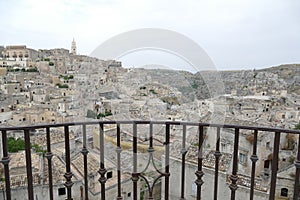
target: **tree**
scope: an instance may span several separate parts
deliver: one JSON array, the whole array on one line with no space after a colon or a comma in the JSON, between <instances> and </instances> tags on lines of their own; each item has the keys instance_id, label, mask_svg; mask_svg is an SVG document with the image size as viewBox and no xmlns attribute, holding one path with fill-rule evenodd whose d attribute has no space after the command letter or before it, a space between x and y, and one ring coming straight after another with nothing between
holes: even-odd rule
<instances>
[{"instance_id":1,"label":"tree","mask_svg":"<svg viewBox=\"0 0 300 200\"><path fill-rule=\"evenodd\" d=\"M8 140L8 152L13 153L15 153L22 150L25 150L25 142L24 140L20 138L16 139L13 137L9 137ZM41 147L37 144L30 144L30 147L35 149L36 152L40 152L44 154L42 155L45 156L46 151Z\"/></svg>"},{"instance_id":2,"label":"tree","mask_svg":"<svg viewBox=\"0 0 300 200\"><path fill-rule=\"evenodd\" d=\"M296 130L300 130L300 121L297 125L296 124L294 129Z\"/></svg>"},{"instance_id":3,"label":"tree","mask_svg":"<svg viewBox=\"0 0 300 200\"><path fill-rule=\"evenodd\" d=\"M20 138L16 139L12 137L9 137L8 140L8 152L13 153L15 153L21 150L25 150L25 141Z\"/></svg>"}]
</instances>

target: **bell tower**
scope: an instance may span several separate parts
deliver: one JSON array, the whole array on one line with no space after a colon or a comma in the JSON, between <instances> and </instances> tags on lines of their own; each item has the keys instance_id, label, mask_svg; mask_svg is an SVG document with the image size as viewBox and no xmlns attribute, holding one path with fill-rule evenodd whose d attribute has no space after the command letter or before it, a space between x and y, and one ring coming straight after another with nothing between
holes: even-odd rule
<instances>
[{"instance_id":1,"label":"bell tower","mask_svg":"<svg viewBox=\"0 0 300 200\"><path fill-rule=\"evenodd\" d=\"M72 54L76 55L77 53L76 43L74 37L71 45L71 54Z\"/></svg>"}]
</instances>

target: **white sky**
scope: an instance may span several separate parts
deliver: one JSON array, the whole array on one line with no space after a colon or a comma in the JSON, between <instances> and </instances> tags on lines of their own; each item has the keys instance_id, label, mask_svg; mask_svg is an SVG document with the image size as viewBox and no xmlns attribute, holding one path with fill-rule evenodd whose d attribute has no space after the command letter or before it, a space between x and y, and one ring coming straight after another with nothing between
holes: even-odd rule
<instances>
[{"instance_id":1,"label":"white sky","mask_svg":"<svg viewBox=\"0 0 300 200\"><path fill-rule=\"evenodd\" d=\"M300 0L189 0L174 0L170 1L162 0L73 0L12 0L8 1L0 0L1 21L0 32L0 45L24 44L35 49L65 48L69 49L74 36L77 43L78 53L88 55L103 42L114 36L123 32L141 28L159 28L168 29L183 34L198 43L208 54L212 58L219 69L232 69L259 68L288 63L300 63ZM127 65L143 65L150 64L144 61L151 57L151 53L149 54L124 57L123 61ZM170 62L163 61L164 55L152 59L152 64L172 65L176 58ZM186 63L178 61L178 66Z\"/></svg>"}]
</instances>

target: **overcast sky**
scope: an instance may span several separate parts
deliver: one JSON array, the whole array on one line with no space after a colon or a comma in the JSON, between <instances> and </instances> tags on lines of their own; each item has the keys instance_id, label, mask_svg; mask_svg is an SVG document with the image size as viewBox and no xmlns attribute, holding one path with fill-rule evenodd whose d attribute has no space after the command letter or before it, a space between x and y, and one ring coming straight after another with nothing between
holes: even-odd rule
<instances>
[{"instance_id":1,"label":"overcast sky","mask_svg":"<svg viewBox=\"0 0 300 200\"><path fill-rule=\"evenodd\" d=\"M1 21L0 32L0 45L24 44L35 49L65 48L70 49L73 36L77 43L78 53L88 55L103 42L120 33L141 28L162 28L178 32L190 38L200 45L213 60L218 69L249 69L267 67L287 63L300 63L300 0L184 0L174 0L170 1L156 0L143 1L139 0L28 0L12 0L8 1L0 0ZM131 65L152 64L144 61L152 55L148 51L147 55L137 54L124 57L124 63ZM155 64L166 64L161 61L163 54L154 59ZM172 59L169 55L165 59ZM184 61L178 65L185 65Z\"/></svg>"}]
</instances>

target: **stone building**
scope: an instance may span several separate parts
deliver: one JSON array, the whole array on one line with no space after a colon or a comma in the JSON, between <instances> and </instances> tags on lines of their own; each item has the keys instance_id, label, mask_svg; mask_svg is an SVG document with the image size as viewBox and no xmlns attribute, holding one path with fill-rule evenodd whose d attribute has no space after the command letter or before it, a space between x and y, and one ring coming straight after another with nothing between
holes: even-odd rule
<instances>
[{"instance_id":1,"label":"stone building","mask_svg":"<svg viewBox=\"0 0 300 200\"><path fill-rule=\"evenodd\" d=\"M36 61L34 60L38 59L38 53L36 50L29 48L26 47L26 45L16 45L12 46L6 46L6 47L2 52L2 57L8 59L6 60L11 60L13 59L22 61L23 60L31 60Z\"/></svg>"},{"instance_id":2,"label":"stone building","mask_svg":"<svg viewBox=\"0 0 300 200\"><path fill-rule=\"evenodd\" d=\"M2 90L4 94L16 94L21 92L21 87L19 82L6 82L8 83L3 83L5 84L1 85L1 90Z\"/></svg>"}]
</instances>

